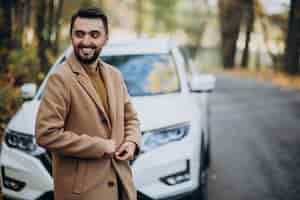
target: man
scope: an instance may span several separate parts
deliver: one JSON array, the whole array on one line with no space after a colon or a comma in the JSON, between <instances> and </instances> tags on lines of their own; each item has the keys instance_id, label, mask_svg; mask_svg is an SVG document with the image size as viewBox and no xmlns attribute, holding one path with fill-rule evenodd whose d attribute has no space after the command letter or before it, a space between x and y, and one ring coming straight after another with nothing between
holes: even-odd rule
<instances>
[{"instance_id":1,"label":"man","mask_svg":"<svg viewBox=\"0 0 300 200\"><path fill-rule=\"evenodd\" d=\"M108 23L107 18L103 12L96 8L81 9L72 16L70 32L74 51L60 67L49 77L43 98L40 105L36 121L36 140L38 144L49 150L52 154L53 163L54 195L56 200L108 200L123 199L136 200L136 191L133 183L131 170L129 166L129 162L139 150L141 136L139 128L139 122L120 72L111 66L98 59L102 48L108 40Z\"/></svg>"}]
</instances>

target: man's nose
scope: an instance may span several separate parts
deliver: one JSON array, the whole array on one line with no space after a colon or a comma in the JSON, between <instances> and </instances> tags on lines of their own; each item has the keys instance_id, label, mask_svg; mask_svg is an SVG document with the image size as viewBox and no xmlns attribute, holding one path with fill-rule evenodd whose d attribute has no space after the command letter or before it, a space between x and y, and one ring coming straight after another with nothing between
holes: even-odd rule
<instances>
[{"instance_id":1,"label":"man's nose","mask_svg":"<svg viewBox=\"0 0 300 200\"><path fill-rule=\"evenodd\" d=\"M91 39L89 35L90 34L86 34L83 38L82 43L85 45L90 45L91 43Z\"/></svg>"}]
</instances>

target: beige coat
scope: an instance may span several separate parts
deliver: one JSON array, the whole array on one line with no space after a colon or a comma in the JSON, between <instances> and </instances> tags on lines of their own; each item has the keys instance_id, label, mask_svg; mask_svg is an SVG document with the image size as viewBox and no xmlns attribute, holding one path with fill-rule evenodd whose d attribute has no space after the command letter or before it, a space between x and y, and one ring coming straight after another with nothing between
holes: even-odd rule
<instances>
[{"instance_id":1,"label":"beige coat","mask_svg":"<svg viewBox=\"0 0 300 200\"><path fill-rule=\"evenodd\" d=\"M53 162L54 194L56 200L112 200L116 199L116 173L122 182L125 199L136 200L136 191L133 183L131 170L128 161L119 161L115 159L104 156L104 151L108 139L113 139L118 146L125 141L133 141L139 149L141 137L137 115L133 107L121 74L120 72L111 66L101 61L103 66L101 68L107 89L110 112L110 120L104 110L102 103L90 81L88 76L76 58L74 54L71 54L64 64L61 65L58 70L51 75L48 80L44 95L41 101L36 121L36 139L38 144L51 151Z\"/></svg>"}]
</instances>

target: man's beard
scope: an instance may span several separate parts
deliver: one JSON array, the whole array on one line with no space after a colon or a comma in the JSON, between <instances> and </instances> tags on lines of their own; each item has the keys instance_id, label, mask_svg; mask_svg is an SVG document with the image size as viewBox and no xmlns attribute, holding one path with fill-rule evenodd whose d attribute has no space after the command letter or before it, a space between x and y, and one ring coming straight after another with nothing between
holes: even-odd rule
<instances>
[{"instance_id":1,"label":"man's beard","mask_svg":"<svg viewBox=\"0 0 300 200\"><path fill-rule=\"evenodd\" d=\"M81 63L86 64L91 64L95 62L99 56L101 49L96 50L98 49L96 49L92 57L88 58L82 57L79 52L79 51L76 50L76 48L74 48L74 52L76 57ZM79 46L78 48L84 48L80 46Z\"/></svg>"}]
</instances>

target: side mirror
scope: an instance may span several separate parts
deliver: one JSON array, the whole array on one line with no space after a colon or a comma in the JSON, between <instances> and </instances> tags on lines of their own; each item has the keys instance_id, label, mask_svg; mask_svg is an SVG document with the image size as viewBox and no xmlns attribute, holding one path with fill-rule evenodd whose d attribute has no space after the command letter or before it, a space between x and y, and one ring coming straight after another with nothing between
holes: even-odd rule
<instances>
[{"instance_id":1,"label":"side mirror","mask_svg":"<svg viewBox=\"0 0 300 200\"><path fill-rule=\"evenodd\" d=\"M191 92L199 93L206 92L212 92L214 90L215 86L216 79L215 76L206 74L208 75L196 75L192 76L191 83L190 81L190 86Z\"/></svg>"},{"instance_id":2,"label":"side mirror","mask_svg":"<svg viewBox=\"0 0 300 200\"><path fill-rule=\"evenodd\" d=\"M37 87L35 83L25 83L21 88L21 95L24 100L30 100L34 97L36 93Z\"/></svg>"}]
</instances>

